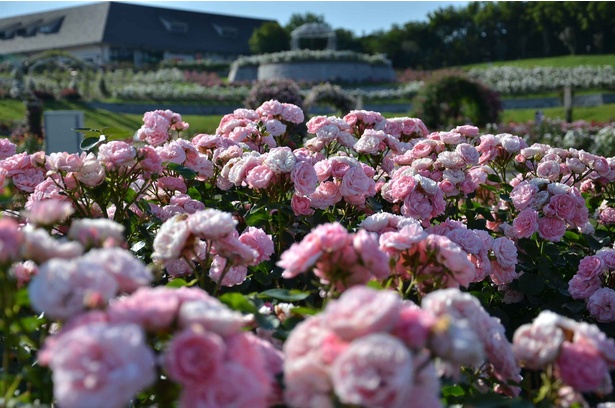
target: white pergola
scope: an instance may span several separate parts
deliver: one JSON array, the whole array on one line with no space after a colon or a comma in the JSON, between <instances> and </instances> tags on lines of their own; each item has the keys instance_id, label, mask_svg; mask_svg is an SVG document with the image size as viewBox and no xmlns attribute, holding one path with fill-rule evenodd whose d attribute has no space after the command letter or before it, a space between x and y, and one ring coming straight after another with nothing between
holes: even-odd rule
<instances>
[{"instance_id":1,"label":"white pergola","mask_svg":"<svg viewBox=\"0 0 615 408\"><path fill-rule=\"evenodd\" d=\"M326 49L331 50L336 50L336 34L328 24L324 23L308 23L303 25L302 25L291 32L291 50L295 50L299 49L299 43L300 39L305 38L311 39L314 38L327 38L327 45Z\"/></svg>"}]
</instances>

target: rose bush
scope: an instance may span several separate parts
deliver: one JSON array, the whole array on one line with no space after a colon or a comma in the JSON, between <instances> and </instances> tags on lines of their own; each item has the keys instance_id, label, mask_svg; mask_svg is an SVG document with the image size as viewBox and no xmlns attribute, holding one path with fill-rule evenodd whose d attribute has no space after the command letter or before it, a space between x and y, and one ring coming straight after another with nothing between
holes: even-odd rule
<instances>
[{"instance_id":1,"label":"rose bush","mask_svg":"<svg viewBox=\"0 0 615 408\"><path fill-rule=\"evenodd\" d=\"M613 399L615 281L614 216L615 159L578 149L535 143L507 131L488 135L469 125L430 131L419 118L385 118L378 112L352 111L343 117L321 116L306 118L298 106L269 99L255 109L239 109L223 117L215 133L183 138L187 125L178 113L160 110L144 113L144 124L132 139L117 130L87 131L81 153L19 153L9 141L1 141L0 298L3 365L0 374L0 405L42 403L70 407L98 406L315 407L354 406L377 407L432 407L464 404L520 406L597 406ZM304 122L308 135L302 140L289 129Z\"/></svg>"}]
</instances>

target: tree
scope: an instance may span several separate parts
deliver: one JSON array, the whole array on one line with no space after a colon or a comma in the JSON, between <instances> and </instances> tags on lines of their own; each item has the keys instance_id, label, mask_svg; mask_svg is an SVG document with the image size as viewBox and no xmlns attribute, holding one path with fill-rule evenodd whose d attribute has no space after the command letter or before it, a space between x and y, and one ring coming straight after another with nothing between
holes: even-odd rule
<instances>
[{"instance_id":1,"label":"tree","mask_svg":"<svg viewBox=\"0 0 615 408\"><path fill-rule=\"evenodd\" d=\"M290 49L290 37L287 31L276 22L266 22L254 31L248 42L250 49L253 54L258 54L278 52Z\"/></svg>"},{"instance_id":2,"label":"tree","mask_svg":"<svg viewBox=\"0 0 615 408\"><path fill-rule=\"evenodd\" d=\"M325 23L325 19L324 15L319 15L309 12L303 14L299 13L293 13L290 18L289 22L286 24L284 28L289 35L293 30L294 30L302 25L309 23Z\"/></svg>"}]
</instances>

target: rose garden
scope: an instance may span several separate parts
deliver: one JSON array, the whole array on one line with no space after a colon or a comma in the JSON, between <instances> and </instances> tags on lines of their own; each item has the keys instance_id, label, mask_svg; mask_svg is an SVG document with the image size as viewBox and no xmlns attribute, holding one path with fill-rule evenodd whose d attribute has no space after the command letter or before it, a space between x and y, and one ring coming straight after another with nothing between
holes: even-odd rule
<instances>
[{"instance_id":1,"label":"rose garden","mask_svg":"<svg viewBox=\"0 0 615 408\"><path fill-rule=\"evenodd\" d=\"M28 59L15 69L0 63L0 110L27 106L25 125L1 116L0 149L0 407L121 408L131 407L264 408L615 407L615 122L609 121L572 121L535 116L535 120L502 121L503 105L526 95L591 98L591 94L615 89L614 65L522 68L510 66L432 71L394 71L386 56L350 52L299 50L239 57L230 68L236 84L224 77L228 62L169 62L149 71L118 66L96 70L66 55ZM92 126L76 129L83 135L79 152L45 152L40 109L66 102L113 117L107 106L153 102L166 106L141 111L135 128L123 115L119 126ZM226 110L211 129L200 129L180 108ZM257 76L291 75L319 63L328 65L317 73L335 78L261 78ZM343 82L337 74L353 68L356 81Z\"/></svg>"}]
</instances>

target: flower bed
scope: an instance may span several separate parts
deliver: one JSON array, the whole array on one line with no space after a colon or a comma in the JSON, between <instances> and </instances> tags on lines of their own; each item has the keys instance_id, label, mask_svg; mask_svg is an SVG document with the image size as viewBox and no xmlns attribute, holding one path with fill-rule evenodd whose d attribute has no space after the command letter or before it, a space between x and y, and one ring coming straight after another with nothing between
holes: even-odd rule
<instances>
[{"instance_id":1,"label":"flower bed","mask_svg":"<svg viewBox=\"0 0 615 408\"><path fill-rule=\"evenodd\" d=\"M239 109L223 117L215 134L199 134L189 140L180 137L189 125L174 111L147 111L134 140L118 129L84 130L83 153L19 153L7 139L0 139L0 180L3 215L0 219L0 294L3 366L0 376L1 403L57 402L60 407L192 406L247 407L290 406L434 407L456 405L597 406L613 399L612 372L615 367L614 199L615 159L570 148L529 143L510 133L480 134L478 128L466 125L445 131L429 131L418 118L385 118L377 112L352 111L342 118L317 116L306 121L308 136L299 146L288 129L307 120L297 106L270 100L254 110Z\"/></svg>"}]
</instances>

